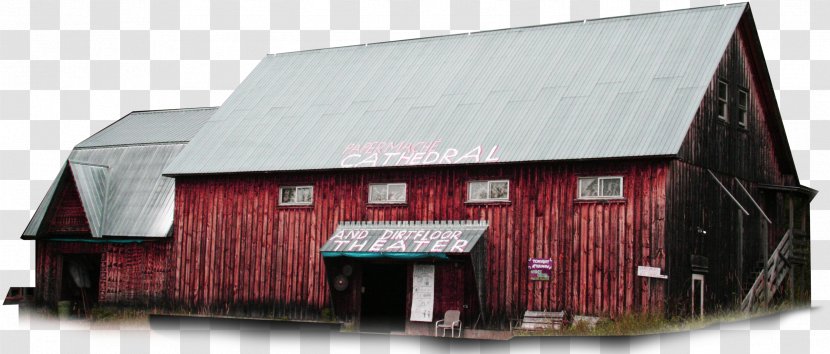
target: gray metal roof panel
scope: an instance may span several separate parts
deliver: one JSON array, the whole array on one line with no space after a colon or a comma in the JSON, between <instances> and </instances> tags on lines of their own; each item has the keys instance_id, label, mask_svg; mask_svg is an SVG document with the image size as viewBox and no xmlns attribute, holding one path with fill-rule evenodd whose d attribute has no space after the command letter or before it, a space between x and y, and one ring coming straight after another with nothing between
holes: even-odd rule
<instances>
[{"instance_id":1,"label":"gray metal roof panel","mask_svg":"<svg viewBox=\"0 0 830 354\"><path fill-rule=\"evenodd\" d=\"M70 154L69 160L51 186L23 233L23 237L37 237L57 189L67 168L71 169L93 237L112 236L141 237L166 237L172 226L174 202L174 179L162 176L162 170L183 148L185 144L206 121L217 108L194 108L170 110L135 112L129 114L78 145Z\"/></svg>"},{"instance_id":2,"label":"gray metal roof panel","mask_svg":"<svg viewBox=\"0 0 830 354\"><path fill-rule=\"evenodd\" d=\"M103 148L74 150L70 155L70 162L93 236L166 237L173 223L174 193L174 180L161 174L165 165L182 150L185 144L163 144L159 145L119 146Z\"/></svg>"},{"instance_id":3,"label":"gray metal roof panel","mask_svg":"<svg viewBox=\"0 0 830 354\"><path fill-rule=\"evenodd\" d=\"M402 41L270 55L259 64L164 172L171 175L184 174L324 169L339 168L346 146L377 141L391 142L440 140L443 148L451 147L463 152L477 147L499 146L500 162L669 155L676 155L709 81L747 5L739 4L614 18Z\"/></svg>"},{"instance_id":4,"label":"gray metal roof panel","mask_svg":"<svg viewBox=\"0 0 830 354\"><path fill-rule=\"evenodd\" d=\"M59 172L30 220L26 228L22 234L25 237L34 237L38 236L46 214L58 187L68 166L68 163L64 163Z\"/></svg>"},{"instance_id":5,"label":"gray metal roof panel","mask_svg":"<svg viewBox=\"0 0 830 354\"><path fill-rule=\"evenodd\" d=\"M75 162L70 158L69 164L73 174L75 182L86 216L93 237L101 237L105 231L106 225L105 221L107 209L108 195L108 182L109 166L97 165ZM110 161L99 161L97 162L108 162Z\"/></svg>"},{"instance_id":6,"label":"gray metal roof panel","mask_svg":"<svg viewBox=\"0 0 830 354\"><path fill-rule=\"evenodd\" d=\"M78 144L75 148L87 148L109 146L164 143L185 142L189 141L216 110L216 107L205 107L201 108L193 108L132 112Z\"/></svg>"}]
</instances>

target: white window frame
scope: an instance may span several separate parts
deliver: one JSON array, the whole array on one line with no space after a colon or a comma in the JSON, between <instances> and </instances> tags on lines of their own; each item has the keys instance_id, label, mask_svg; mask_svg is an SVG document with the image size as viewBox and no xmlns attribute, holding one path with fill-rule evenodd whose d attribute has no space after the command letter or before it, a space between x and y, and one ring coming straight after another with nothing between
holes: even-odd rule
<instances>
[{"instance_id":1,"label":"white window frame","mask_svg":"<svg viewBox=\"0 0 830 354\"><path fill-rule=\"evenodd\" d=\"M722 79L718 79L716 90L716 95L718 106L715 111L722 106L724 107L724 115L720 115L720 113L717 113L719 119L724 120L722 121L729 122L729 107L728 102L729 96L728 83ZM726 87L724 91L725 96L721 99L720 91L721 83Z\"/></svg>"},{"instance_id":2,"label":"white window frame","mask_svg":"<svg viewBox=\"0 0 830 354\"><path fill-rule=\"evenodd\" d=\"M738 118L738 125L743 128L748 128L748 116L750 101L750 90L740 87L738 94L738 109L739 113ZM742 103L741 100L741 95L742 93L746 95L746 102Z\"/></svg>"},{"instance_id":3,"label":"white window frame","mask_svg":"<svg viewBox=\"0 0 830 354\"><path fill-rule=\"evenodd\" d=\"M705 277L703 274L693 273L692 276L691 286L692 308L692 314L700 317L701 319L704 318L704 311L705 307L704 303L705 295ZM700 281L700 292L696 291L695 286L695 281ZM698 297L699 303L700 308L695 308L694 305L695 301L694 297Z\"/></svg>"},{"instance_id":4,"label":"white window frame","mask_svg":"<svg viewBox=\"0 0 830 354\"><path fill-rule=\"evenodd\" d=\"M496 202L504 202L510 200L510 181L507 179L499 179L497 180L474 180L468 181L467 186L467 202L477 203ZM488 197L484 199L473 199L472 194L470 189L473 183L483 183L486 182L487 184ZM505 198L494 198L490 197L491 183L507 183L507 194Z\"/></svg>"},{"instance_id":5,"label":"white window frame","mask_svg":"<svg viewBox=\"0 0 830 354\"><path fill-rule=\"evenodd\" d=\"M406 204L408 199L408 190L407 183L403 182L396 182L394 183L370 183L368 186L368 191L367 200L369 204ZM402 185L404 189L403 194L405 198L401 201L395 201L389 200L389 187L396 185ZM382 201L372 201L372 186L378 186L380 185L385 185L387 188L386 196L386 200Z\"/></svg>"},{"instance_id":6,"label":"white window frame","mask_svg":"<svg viewBox=\"0 0 830 354\"><path fill-rule=\"evenodd\" d=\"M297 206L312 205L314 200L314 190L313 185L293 185L289 186L283 186L279 188L279 206ZM311 200L308 202L297 202L296 199L297 194L296 190L301 188L306 188L310 189L311 195ZM283 197L282 199L283 191L287 189L295 189L294 197L295 201L291 202L283 202Z\"/></svg>"},{"instance_id":7,"label":"white window frame","mask_svg":"<svg viewBox=\"0 0 830 354\"><path fill-rule=\"evenodd\" d=\"M585 176L583 177L578 177L577 182L577 193L578 199L583 200L599 200L620 199L624 199L624 176ZM602 195L602 186L601 179L618 179L620 182L620 195L616 196L608 196ZM598 187L598 196L582 196L582 190L580 186L580 182L586 179L597 179Z\"/></svg>"}]
</instances>

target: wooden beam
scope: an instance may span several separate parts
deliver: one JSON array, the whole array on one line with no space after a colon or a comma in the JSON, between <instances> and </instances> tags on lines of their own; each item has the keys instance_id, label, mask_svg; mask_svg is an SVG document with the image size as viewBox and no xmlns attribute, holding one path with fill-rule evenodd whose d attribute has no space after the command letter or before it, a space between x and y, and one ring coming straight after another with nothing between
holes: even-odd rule
<instances>
[{"instance_id":1,"label":"wooden beam","mask_svg":"<svg viewBox=\"0 0 830 354\"><path fill-rule=\"evenodd\" d=\"M754 199L748 191L740 182L736 177L735 180L738 185L743 191L750 199L750 200L755 206L759 211L765 220L770 224L772 224L772 222L765 213L760 206Z\"/></svg>"},{"instance_id":2,"label":"wooden beam","mask_svg":"<svg viewBox=\"0 0 830 354\"><path fill-rule=\"evenodd\" d=\"M723 190L729 197L741 210L744 214L748 216L749 214L748 212L737 200L720 181L714 174L711 170L707 169L707 171L709 174Z\"/></svg>"}]
</instances>

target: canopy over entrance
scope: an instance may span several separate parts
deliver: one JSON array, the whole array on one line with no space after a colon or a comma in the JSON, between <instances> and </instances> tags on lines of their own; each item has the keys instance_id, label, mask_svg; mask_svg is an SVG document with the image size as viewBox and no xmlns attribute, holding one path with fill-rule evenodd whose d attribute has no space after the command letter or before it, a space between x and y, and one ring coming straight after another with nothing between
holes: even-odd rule
<instances>
[{"instance_id":1,"label":"canopy over entrance","mask_svg":"<svg viewBox=\"0 0 830 354\"><path fill-rule=\"evenodd\" d=\"M324 257L336 257L340 256L362 258L394 258L405 259L428 258L445 258L449 255L471 254L483 237L488 225L486 221L439 221L431 222L409 221L376 223L368 222L351 222L341 223L329 239L320 250Z\"/></svg>"},{"instance_id":2,"label":"canopy over entrance","mask_svg":"<svg viewBox=\"0 0 830 354\"><path fill-rule=\"evenodd\" d=\"M345 222L340 224L329 239L320 249L322 256L330 262L338 258L346 257L368 259L389 259L408 260L441 259L470 262L476 286L476 291L479 302L479 309L483 308L486 299L484 289L486 282L486 248L485 241L488 225L487 221L399 221L395 222Z\"/></svg>"}]
</instances>

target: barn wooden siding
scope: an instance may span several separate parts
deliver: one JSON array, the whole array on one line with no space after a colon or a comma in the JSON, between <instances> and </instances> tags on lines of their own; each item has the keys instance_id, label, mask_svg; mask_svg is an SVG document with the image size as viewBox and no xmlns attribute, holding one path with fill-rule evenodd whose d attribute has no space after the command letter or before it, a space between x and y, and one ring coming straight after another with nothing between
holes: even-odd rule
<instances>
[{"instance_id":1,"label":"barn wooden siding","mask_svg":"<svg viewBox=\"0 0 830 354\"><path fill-rule=\"evenodd\" d=\"M745 284L755 270L763 241L761 233L761 215L735 181L735 177L745 187L773 221L766 236L771 252L787 229L786 218L783 213L784 197L779 193L763 192L757 187L760 183L798 186L798 182L790 168L788 147L784 144L774 108L774 97L767 94L772 92L755 59L761 60L760 47L751 22L744 18L732 38L704 97L679 153L680 160L671 162L667 192L668 205L666 227L667 247L669 255L668 270L670 274L668 297L678 305L669 310L675 313L686 313L690 312L691 254L708 257L710 269L706 279L706 311L735 308L750 284ZM717 85L719 77L728 83L729 99L729 122L723 122L717 115ZM749 89L750 99L747 129L738 126L738 87ZM710 169L751 215L741 216L737 207L714 181L705 169ZM705 235L698 232L698 228L707 231Z\"/></svg>"},{"instance_id":2,"label":"barn wooden siding","mask_svg":"<svg viewBox=\"0 0 830 354\"><path fill-rule=\"evenodd\" d=\"M151 305L159 305L163 304L170 241L165 240L161 241L148 241L140 243L132 243L114 244L36 240L36 299L41 302L52 303L59 301L63 269L63 256L74 254L101 254L100 279L90 279L99 282L98 301L102 303L130 305L134 304Z\"/></svg>"},{"instance_id":3,"label":"barn wooden siding","mask_svg":"<svg viewBox=\"0 0 830 354\"><path fill-rule=\"evenodd\" d=\"M167 287L173 301L185 306L228 310L236 304L248 304L250 308L241 310L295 318L316 318L329 303L330 295L319 250L340 221L450 220L488 220L490 227L488 233L487 302L482 308L494 318L505 320L527 309L566 309L575 313L613 315L637 311L663 311L665 282L636 277L637 265L664 266L663 233L664 228L666 161L652 160L573 162L451 167L421 167L417 169L352 170L318 172L198 176L177 178L172 274ZM576 201L577 176L623 175L625 201ZM465 203L468 180L510 179L510 203L479 204ZM407 182L408 193L406 205L367 205L368 184L376 182ZM314 184L314 205L309 207L282 207L277 204L279 186ZM526 266L529 257L554 258L554 280L547 282L529 282Z\"/></svg>"},{"instance_id":4,"label":"barn wooden siding","mask_svg":"<svg viewBox=\"0 0 830 354\"><path fill-rule=\"evenodd\" d=\"M46 232L54 234L90 234L90 229L78 190L73 177L71 169L67 168L62 176L62 180L59 188L56 192L56 205L52 206L46 216L47 223Z\"/></svg>"}]
</instances>

